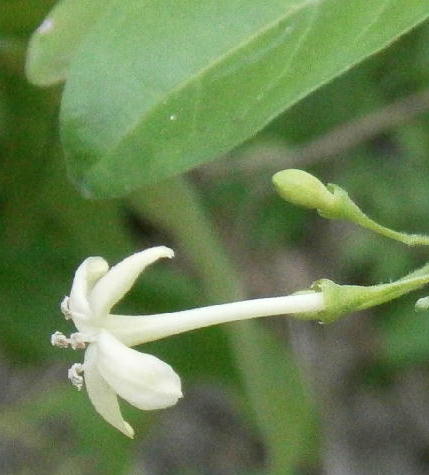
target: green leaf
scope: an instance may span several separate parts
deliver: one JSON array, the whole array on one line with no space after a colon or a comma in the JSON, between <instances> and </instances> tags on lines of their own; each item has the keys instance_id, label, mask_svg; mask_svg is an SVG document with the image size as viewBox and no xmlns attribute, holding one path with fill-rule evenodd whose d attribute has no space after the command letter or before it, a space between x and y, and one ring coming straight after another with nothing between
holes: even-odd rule
<instances>
[{"instance_id":1,"label":"green leaf","mask_svg":"<svg viewBox=\"0 0 429 475\"><path fill-rule=\"evenodd\" d=\"M256 0L250 4L242 0L164 0L161 6L157 0L128 0L111 6L83 42L71 66L62 107L62 136L72 178L89 196L106 197L124 194L141 185L153 183L219 156L254 134L285 109L315 89L387 45L429 15L429 4L420 0L348 0Z\"/></svg>"},{"instance_id":2,"label":"green leaf","mask_svg":"<svg viewBox=\"0 0 429 475\"><path fill-rule=\"evenodd\" d=\"M55 6L32 36L30 40L27 56L26 69L26 74L29 81L38 86L48 86L65 80L70 62L83 38L88 33L104 10L108 7L112 0L63 0Z\"/></svg>"}]
</instances>

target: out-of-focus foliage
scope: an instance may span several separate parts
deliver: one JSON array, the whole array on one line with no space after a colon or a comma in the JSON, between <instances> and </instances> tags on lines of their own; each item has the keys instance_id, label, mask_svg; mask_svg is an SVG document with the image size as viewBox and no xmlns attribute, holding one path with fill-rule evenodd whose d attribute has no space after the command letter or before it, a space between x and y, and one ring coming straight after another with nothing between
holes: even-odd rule
<instances>
[{"instance_id":1,"label":"out-of-focus foliage","mask_svg":"<svg viewBox=\"0 0 429 475\"><path fill-rule=\"evenodd\" d=\"M141 219L127 200L85 201L67 180L58 134L59 89L41 90L28 84L24 77L24 58L27 41L51 7L53 2L8 0L2 3L0 21L0 153L3 164L0 180L0 304L0 375L3 384L0 393L0 472L23 473L30 467L39 473L129 473L133 469L143 471L136 461L156 453L174 473L210 473L210 456L198 465L169 458L174 450L164 445L144 445L163 424L164 418L183 417L183 413L168 412L152 414L126 409L127 414L142 439L131 443L105 425L91 407L85 393L76 393L65 384L65 366L79 360L80 354L51 349L48 336L56 329L71 332L70 325L62 319L57 304L69 290L71 277L78 263L89 255L102 255L112 263L136 249L155 244L174 244L172 236L158 225ZM424 24L383 51L298 103L225 160L195 172L192 177L203 194L203 200L242 271L253 295L296 290L322 276L345 282L370 284L398 277L426 259L425 249L411 250L358 229L327 223L313 213L286 205L270 190L270 158L280 149L286 168L288 154L343 123L363 117L403 96L416 93L429 84L429 27ZM427 233L429 210L429 117L425 113L328 160L321 156L308 168L324 180L343 186L368 214L396 229ZM318 404L335 383L348 394L379 395L388 383L420 370L422 385L429 382L428 314L413 312L414 297L377 309L370 317L366 353L352 365L353 378L332 382L309 370L306 380L319 389L308 394ZM193 385L208 381L223 388L247 432L256 431L225 333L221 328L212 328L146 345L144 350L170 362L185 380L185 394ZM133 313L170 311L205 304L207 299L200 282L185 259L159 265L146 272L127 300L125 311ZM322 408L320 431L315 428L318 415L306 398L298 398L302 385L290 358L278 366L291 366L290 392L277 394L275 357L273 361L272 373L265 374L267 393L286 398L292 413L286 416L292 435L299 435L287 449L297 473L318 473L326 464L326 455L318 446L331 433ZM261 473L262 455L248 468L249 458L230 432L229 422L218 430L232 437L225 451L224 472ZM219 426L224 413L211 413L188 438L196 453L209 427ZM296 358L305 367L306 346L294 340L293 331L290 337ZM298 282L305 258L313 264L304 282ZM264 149L265 161L256 168L242 157L260 158ZM272 326L278 340L288 332L282 327ZM316 328L317 335L336 331L338 327ZM429 407L419 408L422 418L429 418ZM267 408L270 420L276 420L275 408ZM285 264L279 258L285 254L295 258ZM363 315L348 317L359 326ZM327 361L325 367L338 365L338 361ZM265 390L257 386L258 398ZM64 381L55 376L60 371Z\"/></svg>"}]
</instances>

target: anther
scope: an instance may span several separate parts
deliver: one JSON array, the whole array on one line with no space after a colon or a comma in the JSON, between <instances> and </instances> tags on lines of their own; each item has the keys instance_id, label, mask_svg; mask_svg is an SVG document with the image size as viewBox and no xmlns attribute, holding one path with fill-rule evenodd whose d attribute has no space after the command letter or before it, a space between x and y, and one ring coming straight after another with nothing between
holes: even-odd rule
<instances>
[{"instance_id":1,"label":"anther","mask_svg":"<svg viewBox=\"0 0 429 475\"><path fill-rule=\"evenodd\" d=\"M55 333L51 335L51 344L58 347L63 348L68 348L70 341L64 334L58 331L55 332Z\"/></svg>"},{"instance_id":2,"label":"anther","mask_svg":"<svg viewBox=\"0 0 429 475\"><path fill-rule=\"evenodd\" d=\"M79 391L81 390L83 385L84 379L81 375L84 371L83 365L80 363L75 363L69 368L68 373L68 377L74 387L75 386Z\"/></svg>"}]
</instances>

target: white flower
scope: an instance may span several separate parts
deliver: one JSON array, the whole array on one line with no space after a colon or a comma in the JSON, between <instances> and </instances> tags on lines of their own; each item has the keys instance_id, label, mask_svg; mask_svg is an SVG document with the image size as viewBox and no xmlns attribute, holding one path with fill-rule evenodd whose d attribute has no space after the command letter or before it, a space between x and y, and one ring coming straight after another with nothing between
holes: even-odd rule
<instances>
[{"instance_id":1,"label":"white flower","mask_svg":"<svg viewBox=\"0 0 429 475\"><path fill-rule=\"evenodd\" d=\"M61 310L67 319L72 319L78 331L67 338L61 332L55 332L51 338L52 345L63 347L70 346L74 349L86 349L83 364L74 364L69 370L69 379L80 390L84 380L89 397L98 413L108 422L129 437L134 437L134 430L122 417L117 399L118 395L136 407L147 410L164 408L174 405L182 395L180 378L169 365L154 357L128 347L206 326L232 321L272 315L319 311L324 309L324 297L319 291L305 294L252 300L158 315L130 316L110 314L111 309L129 290L138 276L146 267L160 258L171 258L175 255L170 248L159 246L132 255L110 269L106 261L100 257L91 257L85 260L76 271L69 297L65 297L61 305Z\"/></svg>"}]
</instances>

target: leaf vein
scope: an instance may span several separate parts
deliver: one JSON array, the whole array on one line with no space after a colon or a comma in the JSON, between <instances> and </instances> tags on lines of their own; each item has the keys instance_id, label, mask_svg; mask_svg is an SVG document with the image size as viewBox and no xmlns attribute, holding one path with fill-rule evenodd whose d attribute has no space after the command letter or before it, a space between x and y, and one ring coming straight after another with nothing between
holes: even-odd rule
<instances>
[{"instance_id":1,"label":"leaf vein","mask_svg":"<svg viewBox=\"0 0 429 475\"><path fill-rule=\"evenodd\" d=\"M297 40L295 45L286 64L279 74L271 81L267 87L268 90L272 89L282 80L289 70L295 59L298 55L302 47L307 39L314 24L319 10L319 5L315 4L312 15L305 29L302 33L299 39Z\"/></svg>"},{"instance_id":2,"label":"leaf vein","mask_svg":"<svg viewBox=\"0 0 429 475\"><path fill-rule=\"evenodd\" d=\"M379 11L375 14L373 19L362 29L360 33L356 36L354 44L355 44L365 35L377 24L389 5L391 4L391 0L385 0L383 4L380 7Z\"/></svg>"}]
</instances>

